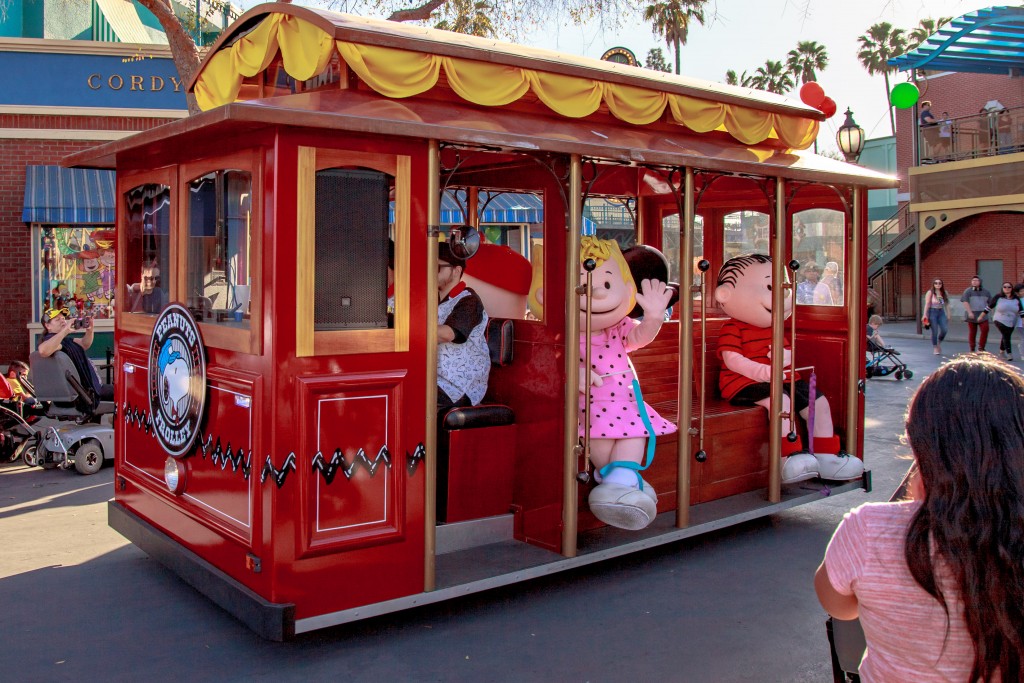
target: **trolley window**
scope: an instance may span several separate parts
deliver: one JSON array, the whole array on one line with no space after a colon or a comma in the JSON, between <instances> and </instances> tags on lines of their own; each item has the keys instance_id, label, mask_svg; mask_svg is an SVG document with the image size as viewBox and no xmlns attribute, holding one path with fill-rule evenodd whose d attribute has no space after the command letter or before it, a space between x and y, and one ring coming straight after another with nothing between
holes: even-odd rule
<instances>
[{"instance_id":1,"label":"trolley window","mask_svg":"<svg viewBox=\"0 0 1024 683\"><path fill-rule=\"evenodd\" d=\"M218 170L199 177L188 182L188 239L186 279L188 307L198 321L247 329L250 323L252 194L252 175L246 170Z\"/></svg>"},{"instance_id":2,"label":"trolley window","mask_svg":"<svg viewBox=\"0 0 1024 683\"><path fill-rule=\"evenodd\" d=\"M723 263L731 258L744 254L753 253L769 254L770 218L768 214L756 211L737 211L725 216L723 222Z\"/></svg>"},{"instance_id":3,"label":"trolley window","mask_svg":"<svg viewBox=\"0 0 1024 683\"><path fill-rule=\"evenodd\" d=\"M179 190L178 209L182 228L179 232L177 268L179 287L174 292L187 306L200 325L206 344L211 347L256 354L261 350L260 235L259 203L251 200L258 195L258 150L249 151L182 165L179 170Z\"/></svg>"},{"instance_id":4,"label":"trolley window","mask_svg":"<svg viewBox=\"0 0 1024 683\"><path fill-rule=\"evenodd\" d=\"M796 303L804 305L831 306L842 306L845 302L845 213L830 209L809 209L794 214L792 222L792 255L801 265L796 274Z\"/></svg>"},{"instance_id":5,"label":"trolley window","mask_svg":"<svg viewBox=\"0 0 1024 683\"><path fill-rule=\"evenodd\" d=\"M297 353L301 356L328 354L404 351L408 349L410 285L410 157L364 152L300 147L298 163L298 252L296 322Z\"/></svg>"},{"instance_id":6,"label":"trolley window","mask_svg":"<svg viewBox=\"0 0 1024 683\"><path fill-rule=\"evenodd\" d=\"M673 213L662 217L662 239L663 251L669 263L669 277L671 281L682 283L679 259L680 237L680 218L678 213ZM699 272L696 267L698 262L704 258L704 220L702 215L695 215L692 234L693 244L693 262L690 267L691 277L691 284L697 287L700 283ZM693 291L693 299L700 299L700 291L696 287Z\"/></svg>"},{"instance_id":7,"label":"trolley window","mask_svg":"<svg viewBox=\"0 0 1024 683\"><path fill-rule=\"evenodd\" d=\"M126 316L127 328L148 331L151 327L153 317L161 311L169 299L171 245L169 233L172 222L172 190L169 184L157 182L147 182L131 186L122 196L123 206L124 249L121 273L125 286L119 297L121 310ZM141 326L133 324L132 316L145 316L141 321Z\"/></svg>"}]
</instances>

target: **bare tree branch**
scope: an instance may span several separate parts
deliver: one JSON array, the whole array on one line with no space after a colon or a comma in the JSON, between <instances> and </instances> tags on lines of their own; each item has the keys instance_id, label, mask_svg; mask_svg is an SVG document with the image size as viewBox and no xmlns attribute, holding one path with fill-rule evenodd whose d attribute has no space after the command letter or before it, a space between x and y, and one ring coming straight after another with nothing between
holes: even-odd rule
<instances>
[{"instance_id":1,"label":"bare tree branch","mask_svg":"<svg viewBox=\"0 0 1024 683\"><path fill-rule=\"evenodd\" d=\"M387 19L398 22L411 21L426 21L430 19L432 13L440 7L446 4L447 0L428 0L423 4L417 7L394 11Z\"/></svg>"},{"instance_id":2,"label":"bare tree branch","mask_svg":"<svg viewBox=\"0 0 1024 683\"><path fill-rule=\"evenodd\" d=\"M157 19L166 34L174 63L183 84L189 83L198 70L200 63L199 51L192 37L186 30L172 10L168 0L138 0L140 4L151 12ZM200 111L193 95L186 94L189 112L194 115Z\"/></svg>"}]
</instances>

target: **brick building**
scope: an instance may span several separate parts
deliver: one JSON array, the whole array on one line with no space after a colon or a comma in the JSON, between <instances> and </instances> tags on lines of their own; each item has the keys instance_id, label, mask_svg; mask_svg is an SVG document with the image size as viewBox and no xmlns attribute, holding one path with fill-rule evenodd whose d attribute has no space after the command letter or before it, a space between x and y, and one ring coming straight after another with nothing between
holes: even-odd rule
<instances>
[{"instance_id":1,"label":"brick building","mask_svg":"<svg viewBox=\"0 0 1024 683\"><path fill-rule=\"evenodd\" d=\"M50 306L68 306L75 314L89 313L96 321L97 339L89 353L99 358L112 343L113 319L109 304L115 288L112 231L114 227L113 176L107 172L57 168L66 155L186 116L186 97L160 26L151 13L129 0L97 0L69 3L58 0L10 0L0 27L0 226L0 295L5 303L5 318L0 328L0 367L13 359L26 359L42 329L37 319ZM210 43L238 12L232 10L204 18L192 32L199 45ZM196 8L176 2L172 5L179 16L188 17Z\"/></svg>"},{"instance_id":2,"label":"brick building","mask_svg":"<svg viewBox=\"0 0 1024 683\"><path fill-rule=\"evenodd\" d=\"M0 296L5 302L6 323L0 326L0 365L12 359L26 359L42 329L38 321L43 310L54 305L67 305L76 313L90 313L96 321L97 340L91 353L100 358L112 341L112 312L106 309L113 291L113 264L99 255L112 244L99 238L113 228L112 188L109 196L87 175L100 172L79 170L56 181L56 167L66 155L106 141L124 137L186 115L184 95L166 47L75 41L0 38L5 70L0 76L0 225ZM148 56L143 60L136 59L142 49Z\"/></svg>"},{"instance_id":3,"label":"brick building","mask_svg":"<svg viewBox=\"0 0 1024 683\"><path fill-rule=\"evenodd\" d=\"M987 65L985 55L955 54L969 59L959 63L951 53L947 62L934 46L928 52L913 52L898 60L901 70L913 64L940 65L951 70L919 72L917 82L921 93L918 107L897 111L896 168L902 182L898 197L902 210L883 235L873 235L877 257L868 269L872 286L883 293L883 311L891 317L916 316L921 295L935 278L943 279L950 294L963 292L973 275L980 274L989 290L995 293L1003 281L1024 282L1024 80L1021 69L990 52ZM984 20L1001 22L993 30L1024 32L1024 13L1018 8L991 8L960 17L928 42L940 44L955 32L966 32L976 46L985 40ZM932 125L918 125L926 101L937 122ZM966 72L966 69L986 69L989 73Z\"/></svg>"}]
</instances>

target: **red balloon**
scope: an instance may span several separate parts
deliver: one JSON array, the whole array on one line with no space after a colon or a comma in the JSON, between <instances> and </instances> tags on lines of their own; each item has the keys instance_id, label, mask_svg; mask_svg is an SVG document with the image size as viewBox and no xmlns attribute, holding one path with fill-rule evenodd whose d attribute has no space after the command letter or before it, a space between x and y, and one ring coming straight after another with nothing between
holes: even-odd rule
<instances>
[{"instance_id":1,"label":"red balloon","mask_svg":"<svg viewBox=\"0 0 1024 683\"><path fill-rule=\"evenodd\" d=\"M831 118L837 112L837 106L834 100L826 96L818 108L827 118Z\"/></svg>"},{"instance_id":2,"label":"red balloon","mask_svg":"<svg viewBox=\"0 0 1024 683\"><path fill-rule=\"evenodd\" d=\"M804 84L800 90L800 97L801 101L811 107L819 108L825 97L825 93L822 87L816 82L811 81Z\"/></svg>"}]
</instances>

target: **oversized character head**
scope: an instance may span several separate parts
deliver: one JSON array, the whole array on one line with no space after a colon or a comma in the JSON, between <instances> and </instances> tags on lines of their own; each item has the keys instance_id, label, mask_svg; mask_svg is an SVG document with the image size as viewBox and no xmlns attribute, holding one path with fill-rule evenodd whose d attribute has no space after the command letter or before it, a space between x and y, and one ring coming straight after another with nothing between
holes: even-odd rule
<instances>
[{"instance_id":1,"label":"oversized character head","mask_svg":"<svg viewBox=\"0 0 1024 683\"><path fill-rule=\"evenodd\" d=\"M667 307L675 306L679 297L679 283L669 282L669 262L662 252L652 247L638 243L622 252L623 257L628 265L634 283L649 279L666 283L672 294ZM630 312L629 317L637 319L642 318L644 314L642 307L637 303Z\"/></svg>"},{"instance_id":2,"label":"oversized character head","mask_svg":"<svg viewBox=\"0 0 1024 683\"><path fill-rule=\"evenodd\" d=\"M724 263L719 273L715 296L722 308L728 316L757 327L768 328L772 323L772 264L771 257L763 254L748 254L732 258ZM792 310L792 299L791 294L788 289L785 293L784 317L788 318Z\"/></svg>"},{"instance_id":3,"label":"oversized character head","mask_svg":"<svg viewBox=\"0 0 1024 683\"><path fill-rule=\"evenodd\" d=\"M527 308L527 297L529 293L532 274L532 267L528 259L506 246L486 243L481 245L473 257L467 261L463 281L478 294L489 317L520 319L524 318Z\"/></svg>"},{"instance_id":4,"label":"oversized character head","mask_svg":"<svg viewBox=\"0 0 1024 683\"><path fill-rule=\"evenodd\" d=\"M581 282L586 282L586 273L583 266L587 259L594 259L598 265L593 272L593 289L591 326L592 330L602 330L612 327L625 318L635 305L636 286L626 262L623 257L618 245L614 240L605 240L590 236L583 236L581 240L580 265L580 274ZM586 296L581 295L579 299L580 313L580 327L583 331L585 324Z\"/></svg>"}]
</instances>

